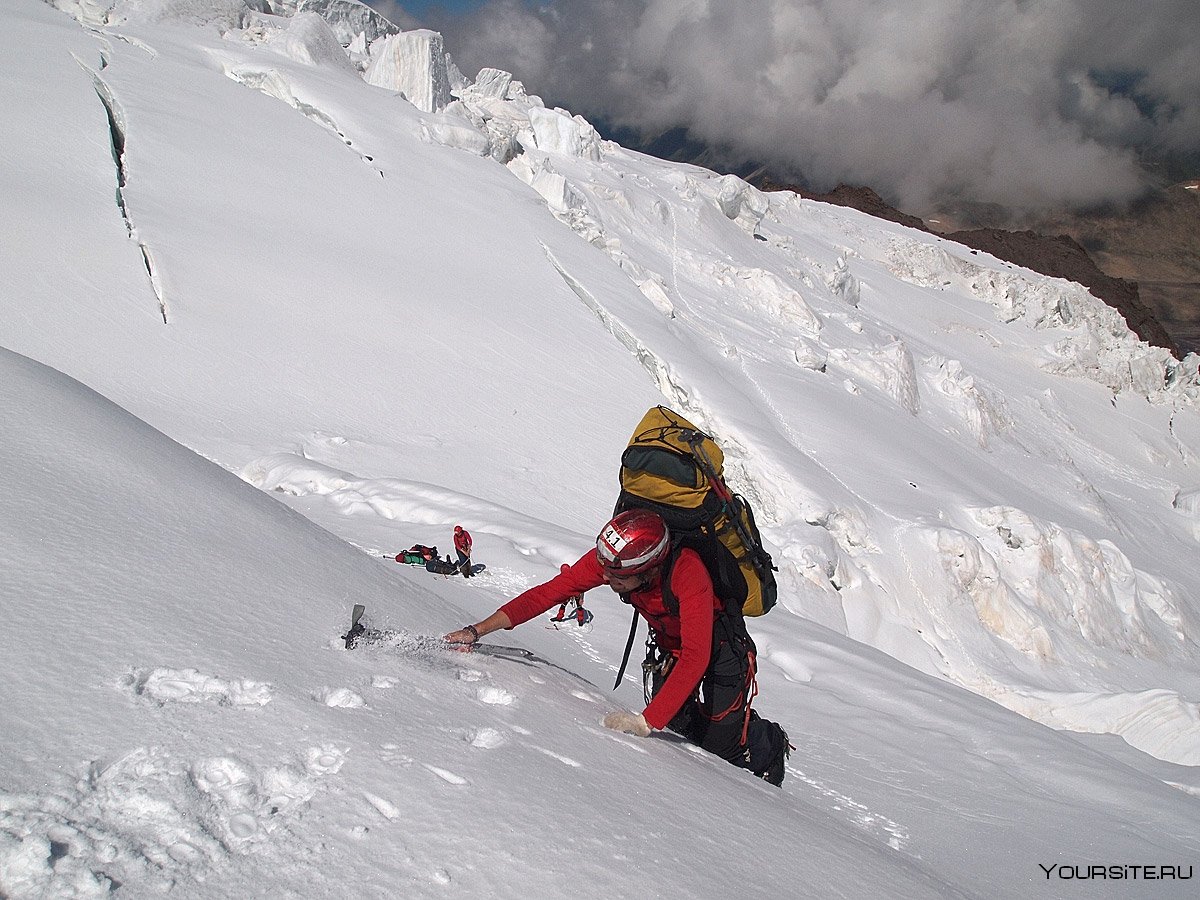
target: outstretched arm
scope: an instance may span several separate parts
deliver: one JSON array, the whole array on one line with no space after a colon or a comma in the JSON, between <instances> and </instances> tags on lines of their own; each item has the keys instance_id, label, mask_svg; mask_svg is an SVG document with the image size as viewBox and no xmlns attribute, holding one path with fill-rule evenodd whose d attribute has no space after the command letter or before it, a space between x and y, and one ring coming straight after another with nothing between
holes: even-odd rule
<instances>
[{"instance_id":1,"label":"outstretched arm","mask_svg":"<svg viewBox=\"0 0 1200 900\"><path fill-rule=\"evenodd\" d=\"M594 551L589 551L575 564L551 580L526 591L503 606L481 622L449 633L443 638L451 644L470 645L481 637L494 631L510 629L563 602L573 595L580 594L603 583L598 562Z\"/></svg>"},{"instance_id":2,"label":"outstretched arm","mask_svg":"<svg viewBox=\"0 0 1200 900\"><path fill-rule=\"evenodd\" d=\"M479 638L498 630L511 629L513 625L507 614L501 610L497 610L481 622L450 632L443 637L448 643L468 645L475 643Z\"/></svg>"}]
</instances>

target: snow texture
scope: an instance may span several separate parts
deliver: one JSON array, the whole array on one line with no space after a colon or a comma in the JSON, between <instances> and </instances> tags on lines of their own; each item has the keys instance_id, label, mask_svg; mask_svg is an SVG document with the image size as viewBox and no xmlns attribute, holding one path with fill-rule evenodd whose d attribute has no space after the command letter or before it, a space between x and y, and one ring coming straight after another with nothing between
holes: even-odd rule
<instances>
[{"instance_id":1,"label":"snow texture","mask_svg":"<svg viewBox=\"0 0 1200 900\"><path fill-rule=\"evenodd\" d=\"M7 126L0 134L5 287L0 345L0 635L0 894L6 897L189 896L392 896L603 897L822 896L1190 896L1189 881L1066 877L1096 866L1194 867L1200 856L1200 425L1198 365L1144 344L1082 286L1029 272L923 232L624 150L496 68L464 79L434 32L403 32L354 0L245 5L233 0L0 0ZM604 588L589 594L590 630L534 622L495 640L533 650L540 662L446 652L435 637L483 616L585 551L613 507L619 456L646 407L665 402L720 438L730 484L749 499L779 569L779 608L749 625L759 650L758 710L785 725L794 746L782 792L663 733L644 740L603 729L605 713L642 706L636 677L608 691L629 626L624 607ZM470 529L484 572L470 581L395 564L395 554L417 542L449 548L455 523ZM394 639L348 652L340 638L355 602Z\"/></svg>"}]
</instances>

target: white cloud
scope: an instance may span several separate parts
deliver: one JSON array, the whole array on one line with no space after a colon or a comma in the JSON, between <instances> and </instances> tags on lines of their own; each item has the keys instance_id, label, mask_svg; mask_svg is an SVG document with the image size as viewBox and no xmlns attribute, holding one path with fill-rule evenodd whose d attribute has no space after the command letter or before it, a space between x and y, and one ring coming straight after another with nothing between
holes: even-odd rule
<instances>
[{"instance_id":1,"label":"white cloud","mask_svg":"<svg viewBox=\"0 0 1200 900\"><path fill-rule=\"evenodd\" d=\"M538 9L514 0L498 0L465 17L441 14L428 23L446 34L448 47L467 74L487 64L511 70L535 92L579 112L652 131L685 124L695 137L778 167L791 167L824 187L840 180L870 184L908 208L921 209L933 201L960 198L1031 208L1049 204L1084 205L1131 198L1143 183L1138 157L1143 150L1200 151L1200 77L1194 64L1200 9L1194 0L1160 0L1135 7L1117 0L915 0L902 4L881 0L741 0L735 5L692 0L566 0Z\"/></svg>"}]
</instances>

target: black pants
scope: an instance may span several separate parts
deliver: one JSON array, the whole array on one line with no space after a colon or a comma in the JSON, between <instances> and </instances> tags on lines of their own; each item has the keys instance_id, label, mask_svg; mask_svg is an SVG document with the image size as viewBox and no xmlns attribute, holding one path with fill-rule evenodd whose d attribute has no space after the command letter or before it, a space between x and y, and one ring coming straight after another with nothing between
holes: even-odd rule
<instances>
[{"instance_id":1,"label":"black pants","mask_svg":"<svg viewBox=\"0 0 1200 900\"><path fill-rule=\"evenodd\" d=\"M709 752L733 764L761 775L783 750L786 739L780 726L762 718L748 709L751 699L751 667L756 650L750 637L725 624L723 618L714 625L715 634L712 658L695 695L687 701L668 725L669 729ZM656 669L652 684L652 693L656 694L667 676Z\"/></svg>"},{"instance_id":2,"label":"black pants","mask_svg":"<svg viewBox=\"0 0 1200 900\"><path fill-rule=\"evenodd\" d=\"M471 565L469 556L456 549L456 551L458 558L458 567L461 573L465 577L472 577Z\"/></svg>"}]
</instances>

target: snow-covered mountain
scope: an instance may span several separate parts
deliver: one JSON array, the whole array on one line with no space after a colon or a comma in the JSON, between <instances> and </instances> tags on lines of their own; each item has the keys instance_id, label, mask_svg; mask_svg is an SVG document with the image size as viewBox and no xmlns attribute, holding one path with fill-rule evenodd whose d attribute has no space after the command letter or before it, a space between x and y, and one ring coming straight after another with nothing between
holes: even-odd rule
<instances>
[{"instance_id":1,"label":"snow-covered mountain","mask_svg":"<svg viewBox=\"0 0 1200 900\"><path fill-rule=\"evenodd\" d=\"M1076 285L1025 271L925 233L624 150L495 68L464 78L433 31L402 32L352 0L246 5L237 0L4 0L3 265L0 574L5 641L0 786L0 890L7 896L244 896L534 895L711 896L815 889L819 895L1068 895L1091 865L1107 870L1088 889L1126 896L1154 866L1190 868L1200 851L1200 566L1200 384L1196 364L1137 341L1117 314ZM786 726L797 749L780 793L667 737L640 740L604 732L598 721L614 705L641 708L636 678L608 693L629 620L615 597L591 596L592 632L526 627L505 636L553 665L454 657L420 643L347 654L338 638L356 601L374 624L434 636L483 615L583 551L612 507L619 454L646 407L664 401L721 438L731 482L751 499L780 570L780 608L750 626L760 649L760 709ZM414 542L446 544L456 522L471 529L487 576L463 583L395 565L390 557ZM1183 894L1188 883L1168 876L1153 895Z\"/></svg>"}]
</instances>

